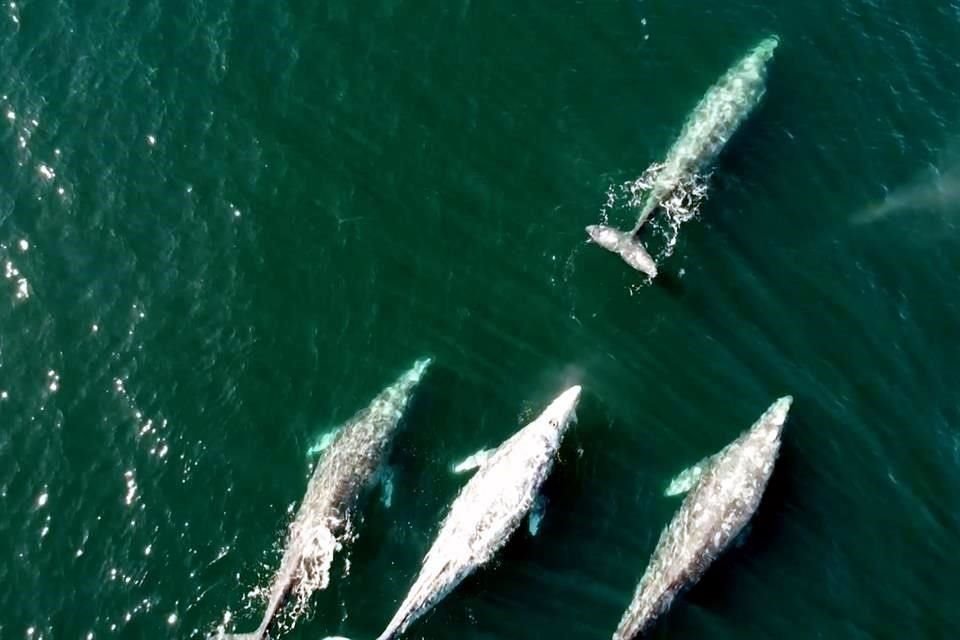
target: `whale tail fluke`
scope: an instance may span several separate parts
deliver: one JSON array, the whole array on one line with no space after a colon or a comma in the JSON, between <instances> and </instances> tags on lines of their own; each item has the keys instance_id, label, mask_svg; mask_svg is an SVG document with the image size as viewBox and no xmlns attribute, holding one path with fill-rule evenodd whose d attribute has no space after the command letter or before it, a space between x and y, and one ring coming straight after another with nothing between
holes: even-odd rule
<instances>
[{"instance_id":1,"label":"whale tail fluke","mask_svg":"<svg viewBox=\"0 0 960 640\"><path fill-rule=\"evenodd\" d=\"M653 259L633 233L629 233L604 225L589 225L586 230L592 241L611 252L618 254L625 262L633 268L647 275L652 279L657 276L657 266Z\"/></svg>"}]
</instances>

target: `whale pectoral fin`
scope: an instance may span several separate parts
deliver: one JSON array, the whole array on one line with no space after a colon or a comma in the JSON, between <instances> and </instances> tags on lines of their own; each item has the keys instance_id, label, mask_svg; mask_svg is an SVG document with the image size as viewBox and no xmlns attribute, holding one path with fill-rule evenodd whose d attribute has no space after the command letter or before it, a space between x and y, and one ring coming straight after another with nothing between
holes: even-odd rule
<instances>
[{"instance_id":1,"label":"whale pectoral fin","mask_svg":"<svg viewBox=\"0 0 960 640\"><path fill-rule=\"evenodd\" d=\"M485 465L496 449L483 449L471 455L452 467L453 473L463 473L477 469Z\"/></svg>"},{"instance_id":2,"label":"whale pectoral fin","mask_svg":"<svg viewBox=\"0 0 960 640\"><path fill-rule=\"evenodd\" d=\"M331 445L343 427L336 427L336 428L321 434L307 450L307 457L313 457L319 455Z\"/></svg>"},{"instance_id":3,"label":"whale pectoral fin","mask_svg":"<svg viewBox=\"0 0 960 640\"><path fill-rule=\"evenodd\" d=\"M381 486L381 501L385 508L390 508L392 504L392 499L394 488L394 482L395 474L392 468L385 465L381 470L378 479Z\"/></svg>"},{"instance_id":4,"label":"whale pectoral fin","mask_svg":"<svg viewBox=\"0 0 960 640\"><path fill-rule=\"evenodd\" d=\"M684 494L690 491L697 483L700 479L704 470L706 469L712 456L711 456L684 470L679 474L673 478L664 492L664 496L675 496Z\"/></svg>"},{"instance_id":5,"label":"whale pectoral fin","mask_svg":"<svg viewBox=\"0 0 960 640\"><path fill-rule=\"evenodd\" d=\"M733 544L734 548L739 548L743 547L746 543L749 536L752 530L752 522L748 521L741 531L737 535L734 539Z\"/></svg>"},{"instance_id":6,"label":"whale pectoral fin","mask_svg":"<svg viewBox=\"0 0 960 640\"><path fill-rule=\"evenodd\" d=\"M536 536L539 532L542 521L545 515L547 500L542 494L538 494L528 516L528 529L531 536Z\"/></svg>"}]
</instances>

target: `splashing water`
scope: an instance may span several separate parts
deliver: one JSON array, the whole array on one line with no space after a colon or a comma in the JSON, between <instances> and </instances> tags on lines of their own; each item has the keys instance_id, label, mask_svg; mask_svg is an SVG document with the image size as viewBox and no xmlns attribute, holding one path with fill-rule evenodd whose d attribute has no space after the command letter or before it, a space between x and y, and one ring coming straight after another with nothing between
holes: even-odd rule
<instances>
[{"instance_id":1,"label":"splashing water","mask_svg":"<svg viewBox=\"0 0 960 640\"><path fill-rule=\"evenodd\" d=\"M303 548L304 552L299 564L298 572L301 577L291 591L289 609L289 619L295 620L299 618L307 611L311 596L317 591L325 589L329 583L331 565L335 553L341 550L342 544L327 526L322 525L308 530L302 530L297 533L304 538Z\"/></svg>"},{"instance_id":2,"label":"splashing water","mask_svg":"<svg viewBox=\"0 0 960 640\"><path fill-rule=\"evenodd\" d=\"M682 225L695 218L708 195L710 174L695 173L678 180L669 197L661 201L659 208L667 215L653 218L648 225L663 237L663 247L654 255L658 261L672 255ZM652 191L656 188L659 176L665 167L665 163L653 163L638 178L610 186L607 191L605 201L600 210L602 224L609 224L610 212L622 208L638 209L643 207Z\"/></svg>"},{"instance_id":3,"label":"splashing water","mask_svg":"<svg viewBox=\"0 0 960 640\"><path fill-rule=\"evenodd\" d=\"M311 523L311 526L295 528L291 533L290 547L296 546L302 550L302 555L298 562L296 571L298 578L287 595L285 605L277 615L273 626L279 634L290 632L309 611L311 598L318 591L326 589L329 584L332 564L335 554L341 551L354 537L350 529L338 537L332 531L338 528L338 523L328 523ZM270 586L260 586L248 593L248 598L267 602L270 596Z\"/></svg>"}]
</instances>

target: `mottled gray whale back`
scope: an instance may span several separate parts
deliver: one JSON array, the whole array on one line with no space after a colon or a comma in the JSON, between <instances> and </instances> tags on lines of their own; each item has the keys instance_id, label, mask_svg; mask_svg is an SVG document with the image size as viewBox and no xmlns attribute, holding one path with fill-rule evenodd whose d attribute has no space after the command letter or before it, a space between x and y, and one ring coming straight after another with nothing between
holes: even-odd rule
<instances>
[{"instance_id":1,"label":"mottled gray whale back","mask_svg":"<svg viewBox=\"0 0 960 640\"><path fill-rule=\"evenodd\" d=\"M792 401L791 396L784 396L773 403L751 428L699 467L700 473L674 518L662 533L648 566L614 635L614 640L630 640L649 628L657 618L669 608L677 593L696 582L710 565L741 531L755 512L771 474L780 446L782 430Z\"/></svg>"},{"instance_id":2,"label":"mottled gray whale back","mask_svg":"<svg viewBox=\"0 0 960 640\"><path fill-rule=\"evenodd\" d=\"M633 268L655 278L657 273L655 262L636 237L650 216L658 209L673 210L692 216L691 207L706 195L708 174L714 161L737 129L761 100L765 92L766 70L779 40L774 35L763 40L724 74L706 93L688 117L680 134L662 164L651 165L640 179L648 191L635 226L627 233L605 225L590 225L585 229L595 243L620 256Z\"/></svg>"},{"instance_id":3,"label":"mottled gray whale back","mask_svg":"<svg viewBox=\"0 0 960 640\"><path fill-rule=\"evenodd\" d=\"M394 616L377 640L388 640L398 637L417 619L439 602L473 571L490 560L505 543L531 509L542 485L550 471L566 430L574 419L581 388L575 385L555 399L540 416L500 445L487 459L454 500L434 542L424 559L419 574Z\"/></svg>"},{"instance_id":4,"label":"mottled gray whale back","mask_svg":"<svg viewBox=\"0 0 960 640\"><path fill-rule=\"evenodd\" d=\"M308 484L305 496L289 529L287 542L280 566L271 583L266 611L257 630L251 633L227 635L228 638L248 640L265 638L275 617L286 601L293 596L294 618L300 613L314 591L326 588L329 582L329 571L335 552L353 537L353 514L362 490L374 481L390 447L394 434L415 389L430 364L430 358L418 361L393 384L385 389L341 427L317 464Z\"/></svg>"}]
</instances>

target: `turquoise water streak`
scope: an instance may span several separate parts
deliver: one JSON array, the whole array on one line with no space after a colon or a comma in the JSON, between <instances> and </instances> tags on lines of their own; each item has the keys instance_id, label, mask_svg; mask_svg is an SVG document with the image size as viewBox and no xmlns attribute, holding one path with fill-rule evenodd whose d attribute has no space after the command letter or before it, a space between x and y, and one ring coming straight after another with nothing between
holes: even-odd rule
<instances>
[{"instance_id":1,"label":"turquoise water streak","mask_svg":"<svg viewBox=\"0 0 960 640\"><path fill-rule=\"evenodd\" d=\"M464 584L409 633L409 638L609 638L677 501L661 496L671 476L735 438L780 394L795 395L781 457L746 544L723 557L650 633L654 638L947 638L960 626L957 543L960 532L960 279L960 152L960 6L955 2L513 2L145 2L24 0L0 10L0 318L0 638L201 638L220 625L254 627L263 605L245 595L267 582L279 559L283 532L306 487L309 445L363 405L422 354L436 358L396 440L393 506L368 499L350 561L288 638L375 637L400 602L462 478L448 473L449 464L509 436L567 384L582 382L586 394L546 491L550 506L536 540L521 531L491 566ZM608 188L634 178L665 153L701 94L759 38L780 35L765 99L720 156L710 196L649 288L615 256L585 243L584 226L599 221ZM628 229L637 213L615 202L610 223Z\"/></svg>"}]
</instances>

